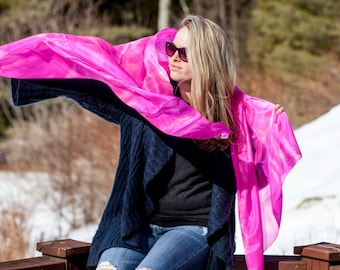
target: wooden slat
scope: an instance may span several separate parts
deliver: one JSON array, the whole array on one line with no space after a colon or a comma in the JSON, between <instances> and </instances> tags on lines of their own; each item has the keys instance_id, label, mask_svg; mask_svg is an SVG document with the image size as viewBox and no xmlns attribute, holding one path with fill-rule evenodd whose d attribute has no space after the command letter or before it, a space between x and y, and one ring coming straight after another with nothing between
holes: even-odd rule
<instances>
[{"instance_id":1,"label":"wooden slat","mask_svg":"<svg viewBox=\"0 0 340 270\"><path fill-rule=\"evenodd\" d=\"M65 260L59 259L54 259L46 257L34 257L32 258L24 259L20 260L10 261L0 263L0 270L66 270Z\"/></svg>"},{"instance_id":2,"label":"wooden slat","mask_svg":"<svg viewBox=\"0 0 340 270\"><path fill-rule=\"evenodd\" d=\"M307 270L307 263L303 261L297 260L293 260L295 261L280 261L279 264L279 270Z\"/></svg>"},{"instance_id":3,"label":"wooden slat","mask_svg":"<svg viewBox=\"0 0 340 270\"><path fill-rule=\"evenodd\" d=\"M278 270L279 268L279 263L285 261L298 261L300 257L298 256L283 256L269 255L265 255L264 258L264 270ZM234 269L237 270L247 270L247 268L244 255L234 255L233 261L234 263ZM300 269L303 270L307 270L305 269Z\"/></svg>"}]
</instances>

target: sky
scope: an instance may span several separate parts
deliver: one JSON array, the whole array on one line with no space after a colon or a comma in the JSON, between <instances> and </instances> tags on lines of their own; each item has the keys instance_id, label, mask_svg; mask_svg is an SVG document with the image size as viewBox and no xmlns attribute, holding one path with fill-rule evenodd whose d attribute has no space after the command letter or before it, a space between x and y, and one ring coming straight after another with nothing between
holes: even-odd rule
<instances>
[{"instance_id":1,"label":"sky","mask_svg":"<svg viewBox=\"0 0 340 270\"><path fill-rule=\"evenodd\" d=\"M283 187L283 211L280 231L275 243L264 253L279 255L292 255L295 246L325 242L340 244L340 104L317 119L295 130L295 135L303 156L286 178ZM32 256L36 256L35 251L36 242L57 239L63 234L63 238L70 238L82 241L90 242L97 228L97 224L93 224L77 230L69 231L69 224L56 216L46 203L47 198L43 199L37 190L38 185L46 184L47 174L27 173L20 175L10 172L0 171L0 209L10 208L12 204L19 203L29 211L29 217L31 244ZM243 244L238 224L237 223L236 242L236 254L243 254Z\"/></svg>"}]
</instances>

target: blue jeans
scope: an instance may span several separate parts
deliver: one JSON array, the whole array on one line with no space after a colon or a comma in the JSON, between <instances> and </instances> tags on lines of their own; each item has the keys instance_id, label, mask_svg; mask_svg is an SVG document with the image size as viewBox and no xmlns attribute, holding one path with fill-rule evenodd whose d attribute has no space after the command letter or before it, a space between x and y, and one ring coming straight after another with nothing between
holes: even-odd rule
<instances>
[{"instance_id":1,"label":"blue jeans","mask_svg":"<svg viewBox=\"0 0 340 270\"><path fill-rule=\"evenodd\" d=\"M162 227L150 224L151 231L144 231L142 238L142 248L140 252L127 248L115 247L105 250L102 254L99 261L97 269L114 270L131 270L135 269L166 270L178 269L183 270L202 269L207 259L209 251L209 247L207 243L207 228L200 226L190 226Z\"/></svg>"}]
</instances>

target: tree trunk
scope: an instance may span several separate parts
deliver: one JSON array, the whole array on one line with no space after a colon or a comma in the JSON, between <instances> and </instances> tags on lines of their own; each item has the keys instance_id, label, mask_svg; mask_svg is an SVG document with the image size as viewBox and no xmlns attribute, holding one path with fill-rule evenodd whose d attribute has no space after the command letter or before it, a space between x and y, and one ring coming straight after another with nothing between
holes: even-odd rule
<instances>
[{"instance_id":1,"label":"tree trunk","mask_svg":"<svg viewBox=\"0 0 340 270\"><path fill-rule=\"evenodd\" d=\"M169 16L170 0L159 0L158 17L158 30L165 29L163 28L169 27Z\"/></svg>"}]
</instances>

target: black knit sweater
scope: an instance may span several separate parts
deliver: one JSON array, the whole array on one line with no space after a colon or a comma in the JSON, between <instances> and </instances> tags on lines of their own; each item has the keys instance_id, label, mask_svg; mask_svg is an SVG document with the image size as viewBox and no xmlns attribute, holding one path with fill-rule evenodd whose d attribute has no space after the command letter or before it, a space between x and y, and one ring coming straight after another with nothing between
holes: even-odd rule
<instances>
[{"instance_id":1,"label":"black knit sweater","mask_svg":"<svg viewBox=\"0 0 340 270\"><path fill-rule=\"evenodd\" d=\"M95 269L97 263L101 254L105 249L116 246L127 247L138 250L140 246L141 229L149 222L149 218L156 209L156 205L151 194L152 186L158 176L175 155L176 139L161 133L144 120L141 116L121 102L105 84L97 81L89 80L71 79L67 80L12 80L12 97L15 105L21 105L61 96L65 96L74 100L87 109L109 121L120 125L121 135L121 152L113 189L104 212L97 231L93 239L88 260L88 269ZM211 248L207 269L224 269L224 265L231 263L235 247L234 241L235 225L234 211L235 203L235 179L230 156L228 152L215 152L214 157L216 169L212 181L211 206L208 221L208 242ZM98 138L98 140L106 140L109 138Z\"/></svg>"}]
</instances>

